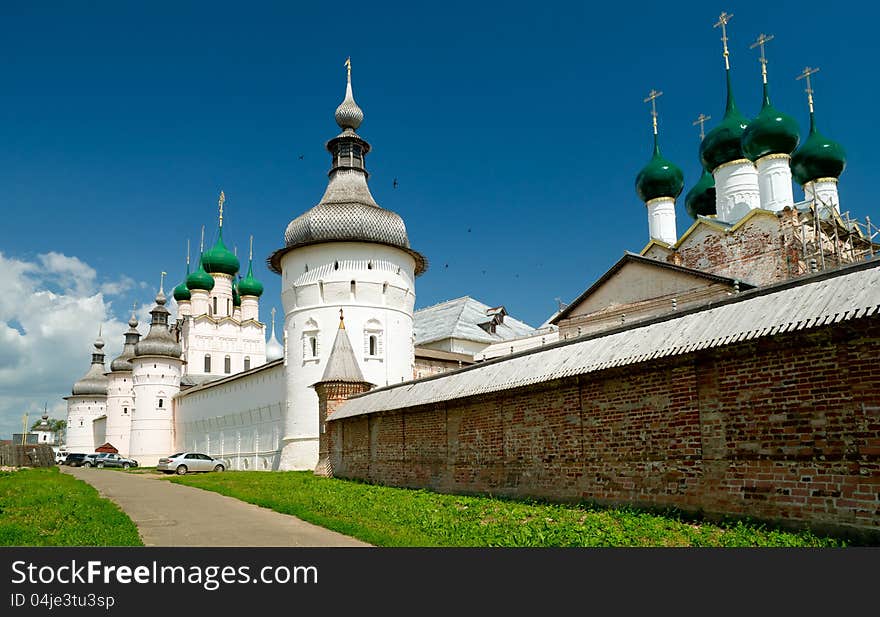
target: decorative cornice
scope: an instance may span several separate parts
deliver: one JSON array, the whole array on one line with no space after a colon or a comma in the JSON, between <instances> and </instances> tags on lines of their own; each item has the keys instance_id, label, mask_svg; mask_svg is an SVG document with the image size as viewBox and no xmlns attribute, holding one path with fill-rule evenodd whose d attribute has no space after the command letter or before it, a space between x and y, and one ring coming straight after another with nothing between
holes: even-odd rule
<instances>
[{"instance_id":1,"label":"decorative cornice","mask_svg":"<svg viewBox=\"0 0 880 617\"><path fill-rule=\"evenodd\" d=\"M720 165L713 169L712 174L716 173L719 170L723 168L736 165L747 164L754 166L754 163L750 160L746 158L741 158L743 159L738 159L724 163Z\"/></svg>"},{"instance_id":2,"label":"decorative cornice","mask_svg":"<svg viewBox=\"0 0 880 617\"><path fill-rule=\"evenodd\" d=\"M825 183L829 182L831 183L838 184L840 179L832 177L822 177L824 178L819 178L812 180L804 185L805 188L811 185L814 185L818 183Z\"/></svg>"},{"instance_id":3,"label":"decorative cornice","mask_svg":"<svg viewBox=\"0 0 880 617\"><path fill-rule=\"evenodd\" d=\"M781 159L785 159L790 160L791 156L790 154L780 153L772 153L759 158L755 162L756 165L760 163L765 160Z\"/></svg>"},{"instance_id":4,"label":"decorative cornice","mask_svg":"<svg viewBox=\"0 0 880 617\"><path fill-rule=\"evenodd\" d=\"M674 204L676 198L665 196L663 197L659 197L651 199L645 202L646 207L650 206L654 204L665 202L671 202Z\"/></svg>"}]
</instances>

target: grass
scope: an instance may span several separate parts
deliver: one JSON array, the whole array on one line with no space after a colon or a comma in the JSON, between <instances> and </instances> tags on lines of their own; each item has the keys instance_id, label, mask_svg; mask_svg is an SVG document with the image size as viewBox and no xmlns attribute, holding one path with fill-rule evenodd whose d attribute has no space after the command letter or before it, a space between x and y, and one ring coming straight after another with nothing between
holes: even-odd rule
<instances>
[{"instance_id":1,"label":"grass","mask_svg":"<svg viewBox=\"0 0 880 617\"><path fill-rule=\"evenodd\" d=\"M44 468L24 468L17 471L0 471L0 546L143 546L136 527L129 517L110 501L101 497L93 487L69 475L61 473L57 467Z\"/></svg>"},{"instance_id":2,"label":"grass","mask_svg":"<svg viewBox=\"0 0 880 617\"><path fill-rule=\"evenodd\" d=\"M792 533L745 522L715 523L689 521L675 515L661 515L625 508L605 508L582 505L564 505L439 494L427 491L392 488L342 480L317 477L309 472L231 472L175 477L170 481L213 491L290 515L380 546L482 547L487 546L545 547L653 547L676 546L751 547L761 546L808 547L843 546L840 540L818 537L808 532Z\"/></svg>"}]
</instances>

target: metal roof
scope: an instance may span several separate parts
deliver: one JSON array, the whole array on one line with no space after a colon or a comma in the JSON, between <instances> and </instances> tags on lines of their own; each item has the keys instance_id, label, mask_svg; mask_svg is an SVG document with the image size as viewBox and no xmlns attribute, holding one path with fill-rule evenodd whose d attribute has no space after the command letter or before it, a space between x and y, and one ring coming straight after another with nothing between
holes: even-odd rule
<instances>
[{"instance_id":1,"label":"metal roof","mask_svg":"<svg viewBox=\"0 0 880 617\"><path fill-rule=\"evenodd\" d=\"M381 388L352 398L333 414L336 419L433 403L505 390L615 367L638 363L792 331L809 329L843 321L876 316L880 310L880 259L744 292L722 301L590 336L562 342L432 377Z\"/></svg>"},{"instance_id":2,"label":"metal roof","mask_svg":"<svg viewBox=\"0 0 880 617\"><path fill-rule=\"evenodd\" d=\"M474 341L489 344L510 339L529 334L534 332L534 328L506 314L502 323L497 324L495 334L491 334L477 324L492 321L492 316L486 313L493 308L468 296L465 296L418 310L414 314L414 323L415 345L420 346L436 341L452 338Z\"/></svg>"}]
</instances>

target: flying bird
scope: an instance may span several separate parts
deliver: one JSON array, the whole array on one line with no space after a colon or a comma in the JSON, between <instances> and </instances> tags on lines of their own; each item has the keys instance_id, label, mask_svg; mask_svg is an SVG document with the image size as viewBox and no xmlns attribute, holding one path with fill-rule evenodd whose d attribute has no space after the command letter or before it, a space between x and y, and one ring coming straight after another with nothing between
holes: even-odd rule
<instances>
[{"instance_id":1,"label":"flying bird","mask_svg":"<svg viewBox=\"0 0 880 617\"><path fill-rule=\"evenodd\" d=\"M394 178L393 181L393 188L397 188L399 183L398 182L397 178Z\"/></svg>"},{"instance_id":2,"label":"flying bird","mask_svg":"<svg viewBox=\"0 0 880 617\"><path fill-rule=\"evenodd\" d=\"M302 154L300 154L298 158L300 159L298 160L302 160L304 159L304 155Z\"/></svg>"}]
</instances>

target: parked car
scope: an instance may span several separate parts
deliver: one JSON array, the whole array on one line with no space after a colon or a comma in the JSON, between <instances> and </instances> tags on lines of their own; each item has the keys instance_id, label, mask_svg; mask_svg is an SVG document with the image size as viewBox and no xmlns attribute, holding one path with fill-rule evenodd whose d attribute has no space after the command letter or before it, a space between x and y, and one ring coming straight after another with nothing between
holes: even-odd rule
<instances>
[{"instance_id":1,"label":"parked car","mask_svg":"<svg viewBox=\"0 0 880 617\"><path fill-rule=\"evenodd\" d=\"M53 447L56 465L63 465L65 461L68 454L67 449L62 449L58 447Z\"/></svg>"},{"instance_id":2,"label":"parked car","mask_svg":"<svg viewBox=\"0 0 880 617\"><path fill-rule=\"evenodd\" d=\"M125 469L138 466L138 462L132 459L123 457L115 453L93 453L86 456L82 463L82 467L89 467L94 466L99 468L108 467L116 467Z\"/></svg>"},{"instance_id":3,"label":"parked car","mask_svg":"<svg viewBox=\"0 0 880 617\"><path fill-rule=\"evenodd\" d=\"M211 472L209 471L221 472L226 469L226 465L224 461L213 458L203 453L189 452L182 452L158 459L157 470L167 473L176 473L179 475L183 475L189 472Z\"/></svg>"},{"instance_id":4,"label":"parked car","mask_svg":"<svg viewBox=\"0 0 880 617\"><path fill-rule=\"evenodd\" d=\"M65 458L63 464L69 466L75 467L82 466L87 454L83 453L69 453Z\"/></svg>"}]
</instances>

